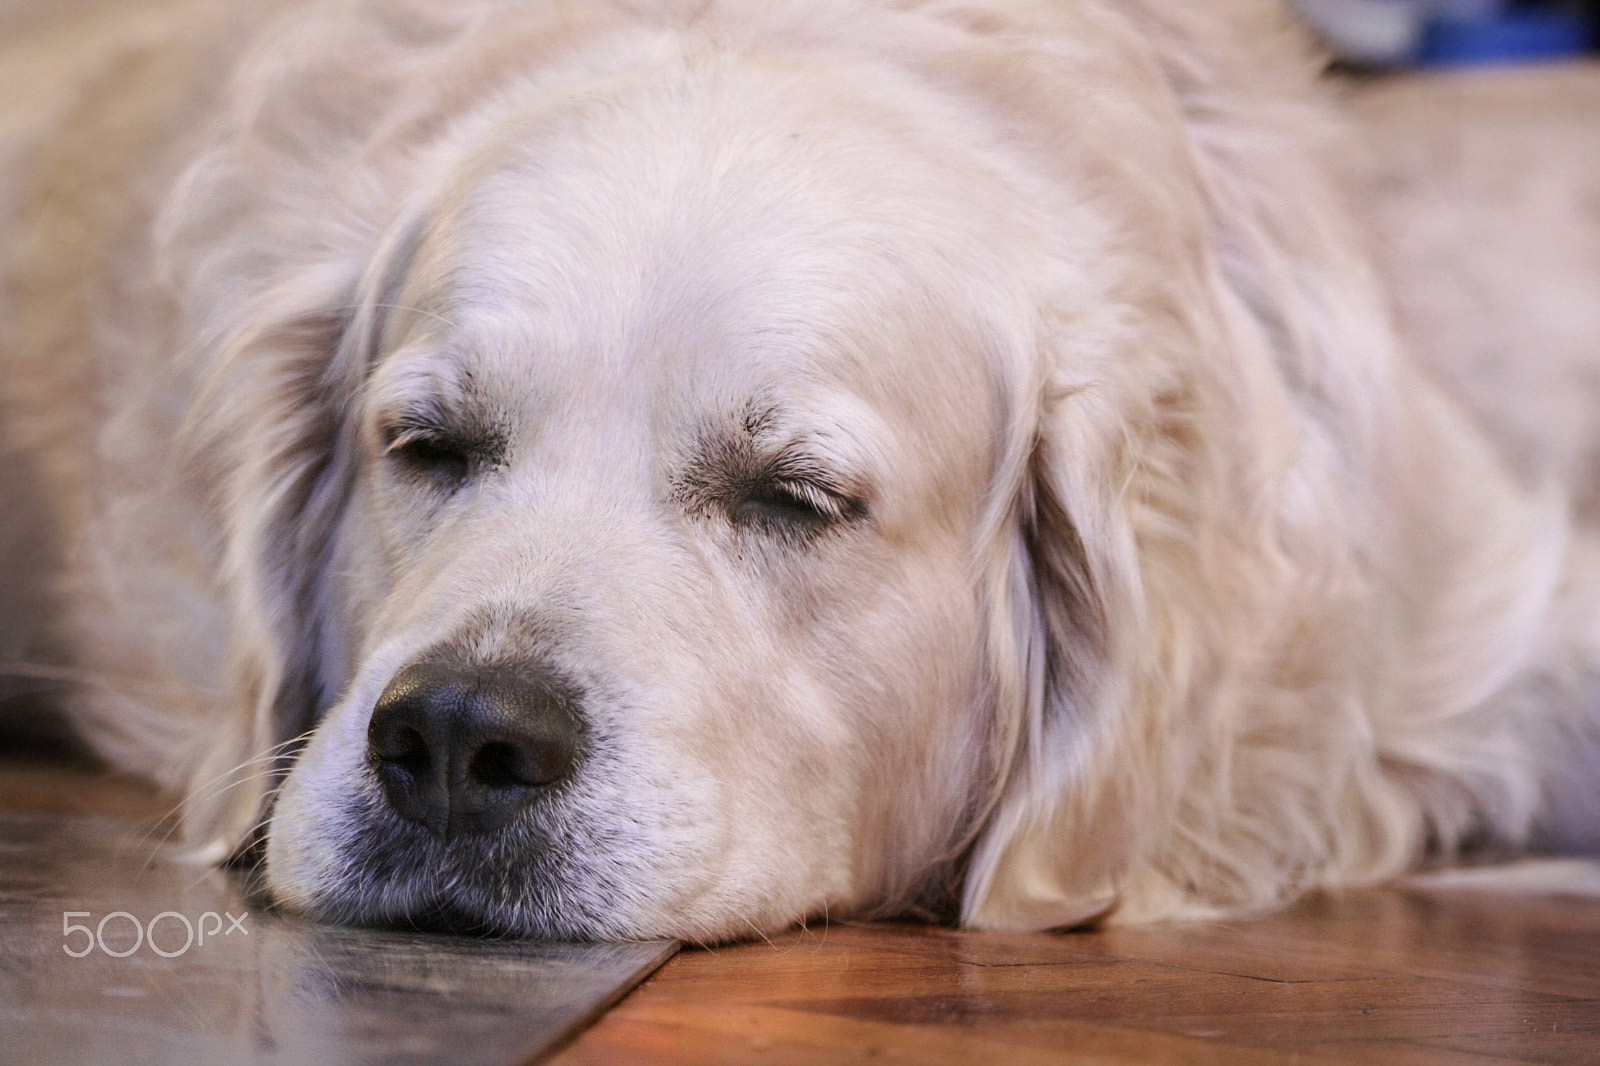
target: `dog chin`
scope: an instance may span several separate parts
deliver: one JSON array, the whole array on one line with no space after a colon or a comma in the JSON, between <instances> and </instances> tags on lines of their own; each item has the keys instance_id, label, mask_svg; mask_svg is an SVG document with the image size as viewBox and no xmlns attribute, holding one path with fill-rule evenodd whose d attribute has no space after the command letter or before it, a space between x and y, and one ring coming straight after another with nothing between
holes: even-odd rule
<instances>
[{"instance_id":1,"label":"dog chin","mask_svg":"<svg viewBox=\"0 0 1600 1066\"><path fill-rule=\"evenodd\" d=\"M633 912L639 902L628 889L580 883L565 859L590 846L573 838L527 826L509 833L445 840L423 828L399 822L376 806L357 799L321 813L317 827L309 826L294 815L274 817L266 852L266 886L279 907L302 916L346 924L572 940L629 938L653 923L647 915Z\"/></svg>"}]
</instances>

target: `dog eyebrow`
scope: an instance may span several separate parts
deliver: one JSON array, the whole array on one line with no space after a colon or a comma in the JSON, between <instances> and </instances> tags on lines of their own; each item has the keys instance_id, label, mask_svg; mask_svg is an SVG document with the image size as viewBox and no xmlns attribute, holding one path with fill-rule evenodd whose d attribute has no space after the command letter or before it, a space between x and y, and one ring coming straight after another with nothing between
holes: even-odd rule
<instances>
[{"instance_id":1,"label":"dog eyebrow","mask_svg":"<svg viewBox=\"0 0 1600 1066\"><path fill-rule=\"evenodd\" d=\"M377 422L378 440L384 451L389 452L420 443L444 447L497 462L503 459L509 447L509 434L504 426L469 403L459 406L438 395L411 398L380 414Z\"/></svg>"},{"instance_id":2,"label":"dog eyebrow","mask_svg":"<svg viewBox=\"0 0 1600 1066\"><path fill-rule=\"evenodd\" d=\"M865 496L865 480L849 457L850 450L829 439L842 437L842 430L836 427L830 432L784 432L781 426L798 421L775 405L752 406L746 410L742 425L745 462L758 467L768 478L804 480L841 495Z\"/></svg>"},{"instance_id":3,"label":"dog eyebrow","mask_svg":"<svg viewBox=\"0 0 1600 1066\"><path fill-rule=\"evenodd\" d=\"M503 417L497 417L474 377L470 364L456 352L424 349L392 354L376 376L370 398L378 441L387 450L418 441L446 442L481 455L500 454L509 445L510 433Z\"/></svg>"}]
</instances>

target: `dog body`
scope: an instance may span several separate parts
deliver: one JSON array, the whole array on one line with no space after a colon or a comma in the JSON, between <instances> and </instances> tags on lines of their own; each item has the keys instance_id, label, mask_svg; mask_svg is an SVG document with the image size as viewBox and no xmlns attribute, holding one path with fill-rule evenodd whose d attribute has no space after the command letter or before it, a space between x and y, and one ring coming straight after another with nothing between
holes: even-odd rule
<instances>
[{"instance_id":1,"label":"dog body","mask_svg":"<svg viewBox=\"0 0 1600 1066\"><path fill-rule=\"evenodd\" d=\"M189 791L189 832L218 859L265 827L267 885L283 905L316 916L574 937L739 937L821 914L930 914L993 929L1224 913L1273 905L1309 888L1379 879L1468 846L1593 845L1600 836L1600 559L1592 521L1594 426L1575 416L1550 433L1506 381L1594 397L1600 353L1579 329L1534 372L1408 355L1373 257L1420 263L1439 249L1395 229L1385 245L1351 222L1348 195L1368 177L1379 217L1402 220L1428 168L1338 169L1339 135L1294 34L1272 5L1139 2L306 4L269 16L180 1L116 13L47 108L9 116L0 192L22 237L8 242L3 431L46 527L10 539L54 558L46 586L14 593L51 611L5 637L18 676L71 680L72 712L110 758ZM1580 251L1566 284L1600 278ZM1381 134L1403 103L1364 113ZM1399 299L1408 322L1437 305Z\"/></svg>"}]
</instances>

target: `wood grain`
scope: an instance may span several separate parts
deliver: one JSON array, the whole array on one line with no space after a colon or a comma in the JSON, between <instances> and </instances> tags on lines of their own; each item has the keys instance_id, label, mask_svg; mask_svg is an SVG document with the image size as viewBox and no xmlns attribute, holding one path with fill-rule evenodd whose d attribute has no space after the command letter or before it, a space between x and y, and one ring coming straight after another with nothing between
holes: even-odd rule
<instances>
[{"instance_id":1,"label":"wood grain","mask_svg":"<svg viewBox=\"0 0 1600 1066\"><path fill-rule=\"evenodd\" d=\"M1211 1063L1245 1066L1257 1063L1600 1063L1600 903L1589 900L1377 889L1318 897L1284 914L1246 921L1120 929L1049 936L1010 936L908 926L831 926L792 933L765 943L683 952L553 1061L565 1066L610 1063Z\"/></svg>"}]
</instances>

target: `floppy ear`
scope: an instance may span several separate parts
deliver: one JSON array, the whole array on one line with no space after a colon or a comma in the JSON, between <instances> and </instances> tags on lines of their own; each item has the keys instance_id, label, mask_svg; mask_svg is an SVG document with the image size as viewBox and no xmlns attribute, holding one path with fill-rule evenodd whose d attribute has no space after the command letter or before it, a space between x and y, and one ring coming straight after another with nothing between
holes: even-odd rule
<instances>
[{"instance_id":1,"label":"floppy ear","mask_svg":"<svg viewBox=\"0 0 1600 1066\"><path fill-rule=\"evenodd\" d=\"M408 210L377 247L363 276L360 261L322 263L269 287L245 308L235 327L202 356L209 368L190 426L193 468L210 472L222 546L220 581L230 611L233 714L222 716L206 759L197 769L185 808L186 836L221 857L246 842L260 822L266 791L345 680L349 652L333 552L357 467L357 425L352 413L399 286L425 230L427 212Z\"/></svg>"},{"instance_id":2,"label":"floppy ear","mask_svg":"<svg viewBox=\"0 0 1600 1066\"><path fill-rule=\"evenodd\" d=\"M334 10L317 19L280 19L244 57L157 221L156 252L180 316L188 381L185 472L203 482L218 554L215 581L228 620L229 678L200 727L184 808L184 834L201 857L219 861L250 840L294 739L306 731L340 684L335 582L328 581L328 561L351 481L355 439L345 416L361 385L380 277L363 284L369 264L387 262L379 240L396 212L396 189L418 165L375 133L393 114L372 101L398 98L414 54L437 57L380 17L361 24L355 12ZM359 41L368 62L358 76L323 43Z\"/></svg>"},{"instance_id":3,"label":"floppy ear","mask_svg":"<svg viewBox=\"0 0 1600 1066\"><path fill-rule=\"evenodd\" d=\"M1140 920L1251 908L1306 888L1333 866L1393 866L1413 843L1402 825L1372 825L1361 843L1336 835L1358 752L1369 751L1348 671L1359 670L1365 578L1341 528L1365 513L1351 486L1363 484L1393 345L1381 301L1311 140L1324 121L1310 96L1311 64L1285 41L1282 18L1261 5L1258 25L1230 25L1207 6L1143 1L1123 6L1170 103L1146 102L1144 129L1123 128L1123 141L1172 139L1170 157L1147 155L1102 210L1134 213L1114 251L1086 268L1110 277L1091 312L1078 294L1045 311L1031 463L1012 493L1015 529L1006 591L994 594L1010 608L996 676L1029 679L1000 688L1002 791L970 859L961 916L967 925L1047 930L1116 915ZM1241 40L1269 49L1256 57Z\"/></svg>"},{"instance_id":4,"label":"floppy ear","mask_svg":"<svg viewBox=\"0 0 1600 1066\"><path fill-rule=\"evenodd\" d=\"M1020 721L1005 787L970 863L962 914L967 925L1009 929L1055 929L1097 920L1113 910L1167 913L1176 903L1171 886L1152 876L1181 826L1206 760L1234 727L1242 665L1257 659L1264 636L1255 600L1277 569L1269 563L1258 575L1248 538L1261 517L1233 480L1227 436L1237 427L1234 402L1203 376L1180 371L1151 396L1132 388L1102 409L1103 390L1072 388L1047 399L1018 508L1009 611L1023 663L1014 672L1031 680L1003 715ZM1129 900L1135 890L1158 900Z\"/></svg>"},{"instance_id":5,"label":"floppy ear","mask_svg":"<svg viewBox=\"0 0 1600 1066\"><path fill-rule=\"evenodd\" d=\"M230 705L220 709L205 756L195 769L184 812L186 837L212 859L221 859L246 840L259 821L266 793L287 752L279 747L308 730L338 682L326 669L334 616L326 565L350 482L353 443L340 415L356 388L340 349L351 346L362 330L351 328L356 282L351 264L335 263L300 272L258 294L240 314L234 327L202 355L207 371L189 425L192 468L208 471L222 557L219 577L230 620Z\"/></svg>"},{"instance_id":6,"label":"floppy ear","mask_svg":"<svg viewBox=\"0 0 1600 1066\"><path fill-rule=\"evenodd\" d=\"M327 566L353 475L355 435L346 415L361 386L393 270L403 265L417 228L395 226L407 199L434 173L424 134L441 127L459 104L448 88L458 82L440 75L480 16L471 6L421 13L406 5L340 7L268 20L257 42L234 63L234 72L159 219L155 248L180 314L190 381L186 469L204 480L222 560L217 577L229 621L231 685L217 702L204 752L195 760L185 810L185 835L210 858L222 858L246 840L259 821L280 745L305 732L343 681L335 582ZM364 56L358 71L348 65L353 53Z\"/></svg>"}]
</instances>

